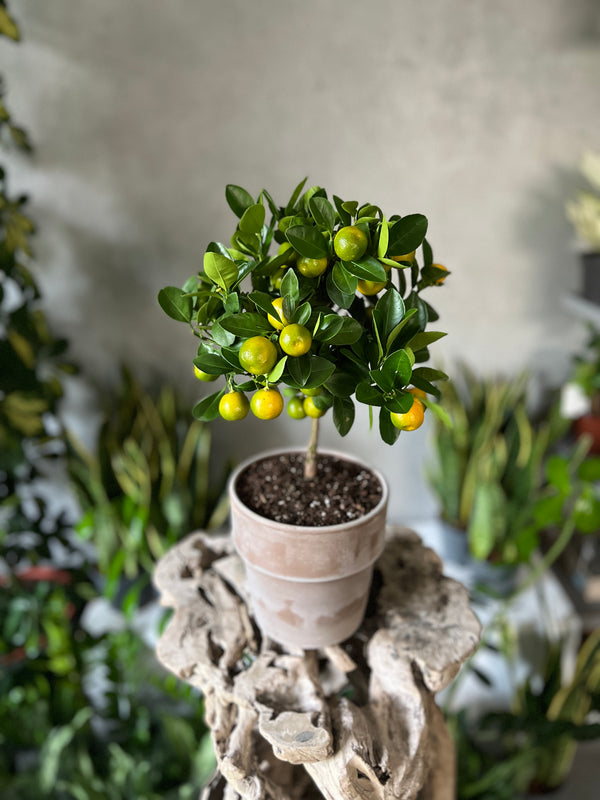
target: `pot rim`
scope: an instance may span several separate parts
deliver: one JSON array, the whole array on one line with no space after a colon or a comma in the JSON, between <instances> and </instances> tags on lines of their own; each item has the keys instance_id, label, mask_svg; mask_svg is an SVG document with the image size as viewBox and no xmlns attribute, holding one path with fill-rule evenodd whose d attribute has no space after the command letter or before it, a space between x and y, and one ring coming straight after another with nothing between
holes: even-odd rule
<instances>
[{"instance_id":1,"label":"pot rim","mask_svg":"<svg viewBox=\"0 0 600 800\"><path fill-rule=\"evenodd\" d=\"M247 458L238 465L231 474L229 481L229 492L232 504L236 503L243 508L245 513L255 520L268 527L276 528L281 532L297 532L321 534L347 531L365 524L380 513L385 508L389 498L389 488L386 480L381 471L367 463L361 458L337 450L325 449L319 449L317 454L332 456L340 460L347 461L358 464L367 469L375 475L382 488L382 495L377 505L364 515L349 521L330 525L319 526L277 522L261 515L251 509L243 503L236 491L236 482L241 473L252 464L274 455L304 453L305 449L297 447L283 447L266 450Z\"/></svg>"}]
</instances>

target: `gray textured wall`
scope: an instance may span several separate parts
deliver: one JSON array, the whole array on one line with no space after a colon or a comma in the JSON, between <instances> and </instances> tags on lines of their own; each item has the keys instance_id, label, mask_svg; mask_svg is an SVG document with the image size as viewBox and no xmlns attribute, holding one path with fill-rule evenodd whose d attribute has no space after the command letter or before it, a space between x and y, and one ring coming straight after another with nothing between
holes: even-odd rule
<instances>
[{"instance_id":1,"label":"gray textured wall","mask_svg":"<svg viewBox=\"0 0 600 800\"><path fill-rule=\"evenodd\" d=\"M13 159L11 178L14 188L30 190L39 227L36 253L52 320L72 340L74 354L98 379L114 378L116 361L125 356L143 375L154 371L178 382L184 393L198 389L188 371L195 344L185 328L163 317L154 299L163 284L179 284L199 266L208 240L228 237L233 220L222 195L226 182L240 183L254 193L264 186L283 199L303 175L341 195L378 203L389 213L427 213L436 256L455 273L436 297L449 336L440 349L447 364L459 357L486 371L541 367L549 379L564 370L570 353L583 339L582 325L563 310L560 297L578 286L577 262L562 205L578 181L573 170L583 146L600 147L600 16L598 0L379 0L369 3L311 0L291 4L272 0L172 0L162 3L149 0L23 0L11 3L26 38L22 46L0 44L11 109L32 134L37 150L34 160ZM420 476L427 434L403 435L393 450L379 443L363 418L344 443L326 428L324 442L367 455L388 473L395 491L391 514L397 518L433 509ZM266 444L304 440L306 427L253 421L241 429L214 425L223 447L244 455Z\"/></svg>"}]
</instances>

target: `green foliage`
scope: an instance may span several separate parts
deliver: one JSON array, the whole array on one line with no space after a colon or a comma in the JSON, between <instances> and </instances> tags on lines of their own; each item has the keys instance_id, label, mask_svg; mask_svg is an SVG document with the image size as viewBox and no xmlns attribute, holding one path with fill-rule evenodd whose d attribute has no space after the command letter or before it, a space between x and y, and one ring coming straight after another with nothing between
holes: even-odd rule
<instances>
[{"instance_id":1,"label":"green foliage","mask_svg":"<svg viewBox=\"0 0 600 800\"><path fill-rule=\"evenodd\" d=\"M554 415L537 423L533 421L527 407L527 378L523 376L516 380L479 380L464 366L457 381L443 385L441 403L451 422L450 427L436 418L435 436L436 464L428 471L428 478L440 502L444 520L467 532L471 553L478 559L492 558L499 563L515 563L527 560L538 543L538 524L534 512L543 481L543 463L551 444L564 432L564 424Z\"/></svg>"},{"instance_id":2,"label":"green foliage","mask_svg":"<svg viewBox=\"0 0 600 800\"><path fill-rule=\"evenodd\" d=\"M97 552L100 570L108 579L106 589L111 597L118 587L120 577L137 578L144 573L133 593L139 594L155 563L171 545L195 529L215 529L224 523L229 510L225 490L227 472L214 488L210 482L211 432L207 425L192 419L179 408L173 387L163 386L156 396L146 392L124 367L122 385L116 395L109 398L94 454L89 452L70 435L69 473L80 500L82 515L77 527L80 536L93 542Z\"/></svg>"},{"instance_id":3,"label":"green foliage","mask_svg":"<svg viewBox=\"0 0 600 800\"><path fill-rule=\"evenodd\" d=\"M295 190L286 205L278 207L265 189L255 200L244 188L228 184L225 198L238 220L229 246L211 241L204 256L203 269L181 287L162 288L157 299L165 312L175 320L186 322L201 341L193 364L207 373L224 377L228 391L248 391L281 384L296 391L323 385L321 403L334 408L333 421L341 435L346 435L354 422L355 401L378 407L382 437L389 444L395 443L400 431L391 424L390 413L409 407L413 399L407 390L411 384L437 397L436 383L447 378L442 371L420 367L429 357L429 345L445 334L424 329L439 316L420 294L449 273L432 264L433 253L426 239L427 219L420 213L386 219L378 206L345 201L334 195L332 204L323 188L314 186L304 192L305 180ZM282 297L284 318L307 328L313 340L309 353L298 356L280 354L276 368L268 375L252 375L241 368L237 354L244 340L254 336L266 336L277 346L279 335L266 318L273 313L272 301ZM335 255L334 240L340 229L355 225L368 242L366 253L354 260L342 261ZM218 417L218 403L224 388L198 403L193 414L204 422ZM307 277L297 259L323 259L328 266L316 277ZM383 287L373 295L362 296L360 281L381 282ZM421 248L421 256L397 259ZM269 253L277 243L279 252Z\"/></svg>"},{"instance_id":4,"label":"green foliage","mask_svg":"<svg viewBox=\"0 0 600 800\"><path fill-rule=\"evenodd\" d=\"M592 251L600 251L600 154L588 150L581 159L580 168L582 174L590 185L590 189L580 191L576 199L567 203L566 207L567 215L574 227L580 239L589 246Z\"/></svg>"},{"instance_id":5,"label":"green foliage","mask_svg":"<svg viewBox=\"0 0 600 800\"><path fill-rule=\"evenodd\" d=\"M589 329L589 336L584 352L575 357L574 362L573 374L571 380L580 387L591 402L593 413L600 414L600 333L590 324Z\"/></svg>"},{"instance_id":6,"label":"green foliage","mask_svg":"<svg viewBox=\"0 0 600 800\"><path fill-rule=\"evenodd\" d=\"M478 720L470 720L464 712L450 718L449 722L457 748L458 780L458 800L511 800L532 790L541 791L555 789L566 779L572 763L577 741L600 738L600 725L587 720L589 712L600 708L600 631L595 631L584 643L579 653L573 678L565 683L561 667L562 642L543 642L546 655L541 672L531 675L516 692L512 708L509 712L491 713Z\"/></svg>"}]
</instances>

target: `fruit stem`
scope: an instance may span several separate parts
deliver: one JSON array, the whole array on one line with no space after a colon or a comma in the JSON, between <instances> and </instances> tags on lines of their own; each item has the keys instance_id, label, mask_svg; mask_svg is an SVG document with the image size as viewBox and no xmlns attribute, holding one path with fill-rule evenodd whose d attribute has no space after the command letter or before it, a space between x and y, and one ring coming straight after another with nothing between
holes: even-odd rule
<instances>
[{"instance_id":1,"label":"fruit stem","mask_svg":"<svg viewBox=\"0 0 600 800\"><path fill-rule=\"evenodd\" d=\"M317 451L319 432L319 418L313 418L312 421L311 434L306 455L304 473L304 477L307 481L316 478L317 468Z\"/></svg>"}]
</instances>

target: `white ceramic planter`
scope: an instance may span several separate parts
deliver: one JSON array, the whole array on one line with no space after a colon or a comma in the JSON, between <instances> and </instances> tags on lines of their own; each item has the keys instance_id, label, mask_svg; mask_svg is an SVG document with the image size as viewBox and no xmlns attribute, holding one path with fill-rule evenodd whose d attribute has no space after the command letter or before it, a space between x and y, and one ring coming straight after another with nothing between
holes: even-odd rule
<instances>
[{"instance_id":1,"label":"white ceramic planter","mask_svg":"<svg viewBox=\"0 0 600 800\"><path fill-rule=\"evenodd\" d=\"M388 487L380 472L347 455L333 451L321 453L364 466L376 476L382 487L382 496L377 506L364 516L343 524L318 527L284 524L262 517L243 504L236 491L237 478L250 464L271 455L299 451L277 450L263 453L242 463L234 472L230 481L230 490L233 542L245 565L248 589L251 597L255 619L264 633L284 645L309 649L335 644L351 636L360 625L365 612L374 564L384 548Z\"/></svg>"}]
</instances>

